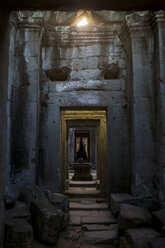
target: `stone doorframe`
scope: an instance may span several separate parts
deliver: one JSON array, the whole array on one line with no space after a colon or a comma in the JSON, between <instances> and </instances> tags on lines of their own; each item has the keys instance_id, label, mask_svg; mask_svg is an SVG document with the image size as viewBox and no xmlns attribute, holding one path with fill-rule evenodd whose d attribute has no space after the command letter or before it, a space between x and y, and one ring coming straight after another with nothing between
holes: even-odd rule
<instances>
[{"instance_id":1,"label":"stone doorframe","mask_svg":"<svg viewBox=\"0 0 165 248\"><path fill-rule=\"evenodd\" d=\"M82 120L93 121L97 121L99 122L98 135L98 164L99 162L98 168L99 166L98 176L100 180L100 189L102 193L106 193L106 184L107 180L106 175L107 175L106 171L107 171L106 150L106 110L61 110L61 179L63 192L65 189L65 182L67 178L67 164L68 160L67 147L67 122L70 121L78 121Z\"/></svg>"}]
</instances>

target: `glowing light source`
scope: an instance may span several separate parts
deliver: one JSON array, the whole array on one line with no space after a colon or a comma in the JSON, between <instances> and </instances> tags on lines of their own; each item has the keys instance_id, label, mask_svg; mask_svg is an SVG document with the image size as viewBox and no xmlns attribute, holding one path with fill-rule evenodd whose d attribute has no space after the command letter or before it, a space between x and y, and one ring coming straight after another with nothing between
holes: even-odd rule
<instances>
[{"instance_id":1,"label":"glowing light source","mask_svg":"<svg viewBox=\"0 0 165 248\"><path fill-rule=\"evenodd\" d=\"M85 17L84 17L77 23L77 27L82 26L84 26L88 24L88 23Z\"/></svg>"}]
</instances>

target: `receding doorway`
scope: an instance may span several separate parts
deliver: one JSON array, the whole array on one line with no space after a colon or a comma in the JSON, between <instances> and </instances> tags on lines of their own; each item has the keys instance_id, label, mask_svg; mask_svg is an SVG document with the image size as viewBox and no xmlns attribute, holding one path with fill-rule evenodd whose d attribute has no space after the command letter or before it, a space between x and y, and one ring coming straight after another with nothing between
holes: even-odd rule
<instances>
[{"instance_id":1,"label":"receding doorway","mask_svg":"<svg viewBox=\"0 0 165 248\"><path fill-rule=\"evenodd\" d=\"M102 194L106 192L106 146L106 110L83 110L61 110L61 177L62 187L64 191L68 189L69 185L69 180L72 180L73 174L73 164L78 158L76 157L81 142L83 143L86 159L86 161L91 163L92 167L91 172L94 180L98 181L100 185L100 190Z\"/></svg>"}]
</instances>

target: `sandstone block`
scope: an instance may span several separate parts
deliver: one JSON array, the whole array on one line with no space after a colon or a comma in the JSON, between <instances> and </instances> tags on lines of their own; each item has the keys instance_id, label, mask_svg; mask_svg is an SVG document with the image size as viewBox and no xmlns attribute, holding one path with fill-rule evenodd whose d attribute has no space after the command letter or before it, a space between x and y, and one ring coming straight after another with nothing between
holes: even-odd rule
<instances>
[{"instance_id":1,"label":"sandstone block","mask_svg":"<svg viewBox=\"0 0 165 248\"><path fill-rule=\"evenodd\" d=\"M117 194L111 194L110 199L110 207L113 214L114 215L118 215L120 210L120 204L124 203L130 200L132 200L133 197L130 195L126 193L119 193Z\"/></svg>"},{"instance_id":2,"label":"sandstone block","mask_svg":"<svg viewBox=\"0 0 165 248\"><path fill-rule=\"evenodd\" d=\"M126 193L118 193L116 194L111 194L110 201L110 205L113 215L116 215L116 217L119 213L120 208L120 204L124 203L146 208L150 210L152 212L159 208L158 200L150 196L140 197L133 197L133 196Z\"/></svg>"},{"instance_id":3,"label":"sandstone block","mask_svg":"<svg viewBox=\"0 0 165 248\"><path fill-rule=\"evenodd\" d=\"M156 231L150 228L140 228L136 229L129 229L125 231L125 237L129 246L120 246L120 248L148 248L150 247L149 244L151 240L157 237L159 237L159 233Z\"/></svg>"},{"instance_id":4,"label":"sandstone block","mask_svg":"<svg viewBox=\"0 0 165 248\"><path fill-rule=\"evenodd\" d=\"M119 229L124 230L129 228L133 228L138 226L149 225L151 224L151 216L148 210L144 208L142 208L135 206L127 204L121 204L120 213Z\"/></svg>"},{"instance_id":5,"label":"sandstone block","mask_svg":"<svg viewBox=\"0 0 165 248\"><path fill-rule=\"evenodd\" d=\"M93 80L100 79L101 71L101 70L96 69L92 69L90 70L86 70L72 71L70 74L70 79L74 81L84 80L88 80L93 79Z\"/></svg>"},{"instance_id":6,"label":"sandstone block","mask_svg":"<svg viewBox=\"0 0 165 248\"><path fill-rule=\"evenodd\" d=\"M32 222L34 233L39 240L44 242L48 244L57 244L60 232L62 229L64 218L64 213L51 204L48 200L36 200L31 202L30 209L32 218Z\"/></svg>"},{"instance_id":7,"label":"sandstone block","mask_svg":"<svg viewBox=\"0 0 165 248\"><path fill-rule=\"evenodd\" d=\"M33 248L33 233L31 225L25 220L23 219L12 219L5 222L5 230L4 247L7 248Z\"/></svg>"},{"instance_id":8,"label":"sandstone block","mask_svg":"<svg viewBox=\"0 0 165 248\"><path fill-rule=\"evenodd\" d=\"M64 214L63 228L66 228L68 224L69 220L69 201L68 197L62 194L56 193L52 193L49 191L46 192L46 193L49 201L58 209L62 211Z\"/></svg>"}]
</instances>

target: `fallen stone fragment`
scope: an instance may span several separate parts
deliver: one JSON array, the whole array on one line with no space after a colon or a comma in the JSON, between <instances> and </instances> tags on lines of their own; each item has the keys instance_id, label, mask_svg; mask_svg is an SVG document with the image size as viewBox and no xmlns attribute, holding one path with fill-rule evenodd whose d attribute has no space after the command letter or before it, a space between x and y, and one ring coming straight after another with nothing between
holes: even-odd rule
<instances>
[{"instance_id":1,"label":"fallen stone fragment","mask_svg":"<svg viewBox=\"0 0 165 248\"><path fill-rule=\"evenodd\" d=\"M165 226L165 209L160 209L162 210L159 210L153 213L152 215L154 228L158 230L159 231L161 231L162 227Z\"/></svg>"},{"instance_id":2,"label":"fallen stone fragment","mask_svg":"<svg viewBox=\"0 0 165 248\"><path fill-rule=\"evenodd\" d=\"M33 233L31 225L25 220L23 219L12 219L5 222L5 230L4 247L7 248L33 248Z\"/></svg>"},{"instance_id":3,"label":"fallen stone fragment","mask_svg":"<svg viewBox=\"0 0 165 248\"><path fill-rule=\"evenodd\" d=\"M119 225L119 229L124 230L130 228L132 228L145 225L151 225L151 216L148 210L144 208L142 208L127 204L121 204L120 213Z\"/></svg>"},{"instance_id":4,"label":"fallen stone fragment","mask_svg":"<svg viewBox=\"0 0 165 248\"><path fill-rule=\"evenodd\" d=\"M117 216L118 215L120 210L120 206L122 203L126 203L134 198L130 195L126 193L118 193L116 194L111 194L110 199L110 208L114 216Z\"/></svg>"},{"instance_id":5,"label":"fallen stone fragment","mask_svg":"<svg viewBox=\"0 0 165 248\"><path fill-rule=\"evenodd\" d=\"M30 208L32 219L32 223L35 236L41 241L42 241L48 244L57 244L58 238L59 240L59 235L62 229L63 225L64 217L64 213L51 204L48 200L36 200L31 202Z\"/></svg>"},{"instance_id":6,"label":"fallen stone fragment","mask_svg":"<svg viewBox=\"0 0 165 248\"><path fill-rule=\"evenodd\" d=\"M49 201L58 209L64 212L64 216L63 227L64 230L66 228L69 222L69 201L68 197L62 194L57 193L53 193L49 191L46 191L46 195Z\"/></svg>"},{"instance_id":7,"label":"fallen stone fragment","mask_svg":"<svg viewBox=\"0 0 165 248\"><path fill-rule=\"evenodd\" d=\"M83 238L84 242L85 242L89 244L111 244L115 241L117 240L118 236L118 230L114 229L116 230L100 231L84 232L84 240Z\"/></svg>"},{"instance_id":8,"label":"fallen stone fragment","mask_svg":"<svg viewBox=\"0 0 165 248\"><path fill-rule=\"evenodd\" d=\"M159 209L159 201L155 198L150 196L138 197L133 197L133 196L126 193L118 193L116 194L111 194L110 201L110 207L112 212L114 216L118 216L120 209L120 205L123 204L129 204L137 206L144 208L147 208L150 212L157 211L155 210Z\"/></svg>"},{"instance_id":9,"label":"fallen stone fragment","mask_svg":"<svg viewBox=\"0 0 165 248\"><path fill-rule=\"evenodd\" d=\"M153 239L159 237L159 233L153 229L149 228L139 228L135 229L135 228L133 229L127 229L125 232L125 237L127 242L129 246L127 247L136 248L149 248L150 246L150 241L151 243ZM120 246L120 248L125 248L124 246ZM157 248L159 248L158 246Z\"/></svg>"}]
</instances>

